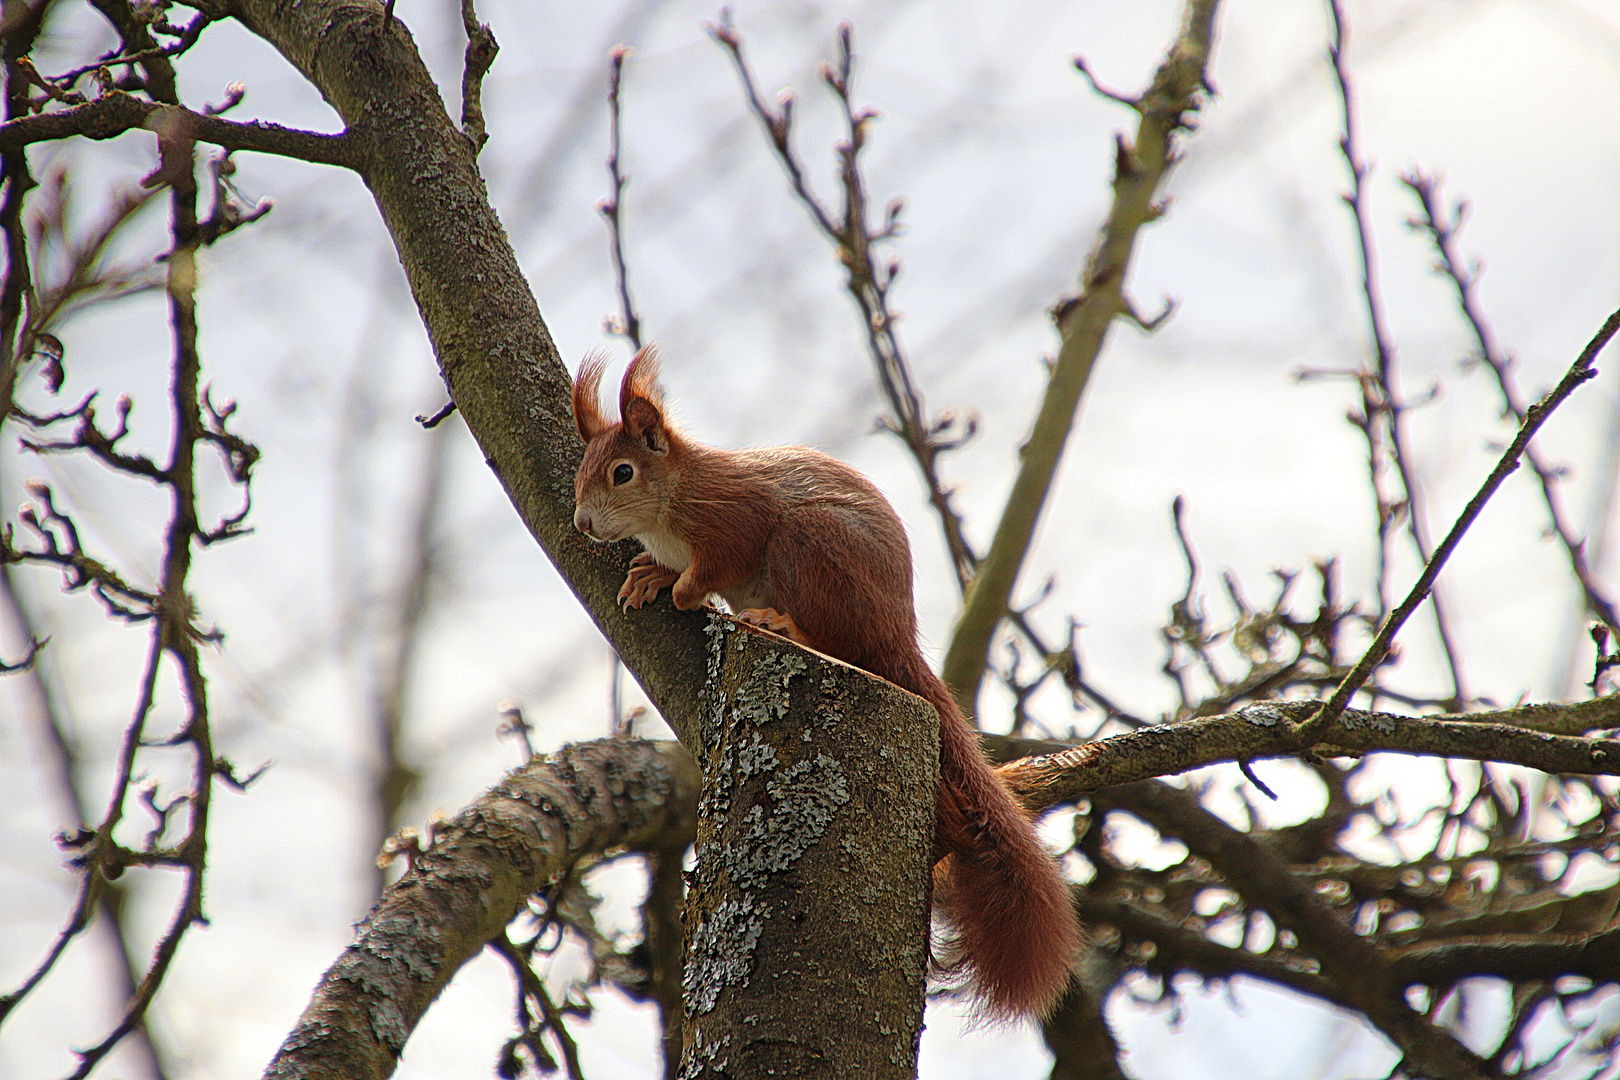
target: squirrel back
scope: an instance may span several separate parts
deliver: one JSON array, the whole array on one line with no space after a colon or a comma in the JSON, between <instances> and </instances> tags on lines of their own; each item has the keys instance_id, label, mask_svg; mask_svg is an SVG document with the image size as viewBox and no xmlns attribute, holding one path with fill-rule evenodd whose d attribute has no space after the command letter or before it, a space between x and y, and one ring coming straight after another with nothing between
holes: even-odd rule
<instances>
[{"instance_id":1,"label":"squirrel back","mask_svg":"<svg viewBox=\"0 0 1620 1080\"><path fill-rule=\"evenodd\" d=\"M644 348L633 360L621 384L619 422L604 417L597 400L604 361L588 357L573 383L575 422L588 447L576 478L576 526L595 540L635 537L643 546L619 595L627 607L640 607L668 584L677 608L694 609L718 593L731 608L820 651L894 682L930 702L940 714L940 784L936 800L935 903L955 932L945 947L949 966L963 968L981 1011L994 1018L1047 1014L1065 990L1080 938L1067 883L1024 812L983 755L975 732L917 646L910 549L902 523L882 494L861 473L829 456L800 446L728 452L686 440L666 419L654 353ZM780 624L758 617L761 611L786 617Z\"/></svg>"}]
</instances>

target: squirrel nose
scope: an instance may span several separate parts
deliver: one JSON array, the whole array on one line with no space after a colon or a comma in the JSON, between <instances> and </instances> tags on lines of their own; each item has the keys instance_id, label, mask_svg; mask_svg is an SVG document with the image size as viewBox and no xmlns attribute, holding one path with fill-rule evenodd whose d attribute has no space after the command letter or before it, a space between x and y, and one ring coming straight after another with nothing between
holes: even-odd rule
<instances>
[{"instance_id":1,"label":"squirrel nose","mask_svg":"<svg viewBox=\"0 0 1620 1080\"><path fill-rule=\"evenodd\" d=\"M577 509L574 518L574 523L577 529L588 536L592 535L592 523L590 515L583 509Z\"/></svg>"}]
</instances>

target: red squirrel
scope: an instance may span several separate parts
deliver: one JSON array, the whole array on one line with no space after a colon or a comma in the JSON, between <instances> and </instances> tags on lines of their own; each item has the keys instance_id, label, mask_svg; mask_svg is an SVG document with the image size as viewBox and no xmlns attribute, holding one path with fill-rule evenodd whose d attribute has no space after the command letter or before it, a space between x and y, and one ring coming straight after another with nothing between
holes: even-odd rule
<instances>
[{"instance_id":1,"label":"red squirrel","mask_svg":"<svg viewBox=\"0 0 1620 1080\"><path fill-rule=\"evenodd\" d=\"M967 968L970 988L983 1014L998 1018L1046 1015L1065 990L1081 936L1067 885L1026 815L983 754L975 733L918 648L909 544L902 523L878 489L855 468L803 446L726 451L687 440L666 418L655 353L649 348L637 352L622 380L618 423L601 414L598 396L605 360L588 356L573 383L572 403L578 431L588 446L576 477L575 527L592 539L607 542L634 536L642 545L617 596L627 608L640 608L668 585L676 608L690 611L717 593L737 615L888 680L926 699L940 714L940 781L936 800L935 901L954 931L948 957Z\"/></svg>"}]
</instances>

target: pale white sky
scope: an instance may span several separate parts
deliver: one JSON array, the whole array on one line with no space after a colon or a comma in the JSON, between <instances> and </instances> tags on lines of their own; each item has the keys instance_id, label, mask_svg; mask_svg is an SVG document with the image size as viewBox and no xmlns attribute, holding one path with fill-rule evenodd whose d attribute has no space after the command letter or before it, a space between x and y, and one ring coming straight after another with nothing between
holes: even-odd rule
<instances>
[{"instance_id":1,"label":"pale white sky","mask_svg":"<svg viewBox=\"0 0 1620 1080\"><path fill-rule=\"evenodd\" d=\"M242 765L276 764L252 792L215 800L209 928L191 934L153 1016L184 1077L257 1075L365 909L365 660L378 650L429 443L412 418L443 400L428 347L374 206L359 181L331 170L242 155L235 181L276 211L203 257L204 377L242 405L236 425L263 448L251 536L200 554L194 580L200 607L229 637L209 666L220 750ZM1148 311L1173 294L1181 307L1153 337L1120 325L1098 369L1020 594L1054 578L1049 625L1079 618L1089 677L1144 714L1170 704L1157 628L1184 581L1168 506L1181 493L1209 584L1230 567L1256 599L1270 595L1269 571L1339 554L1345 592L1366 596L1371 566L1363 444L1343 418L1355 395L1347 383L1294 384L1295 369L1355 365L1366 343L1320 4L1235 0L1221 10L1211 104L1170 187L1171 213L1142 236L1131 288ZM703 32L715 8L683 1L602 5L483 2L503 50L486 84L488 184L552 332L570 363L605 341L600 322L616 305L598 200L605 194L607 48L631 42L625 97L626 226L635 294L648 336L663 343L669 394L692 435L720 445L807 441L847 458L876 477L911 526L925 639L937 654L957 609L937 533L908 458L870 429L880 404L835 261L798 206L743 106L728 58ZM1129 93L1145 84L1180 16L1174 3L797 2L734 6L761 88L798 88L798 146L824 199L833 197L834 114L814 78L842 19L856 25L858 99L882 111L866 161L873 203L907 200L895 304L930 409L976 409L983 434L944 466L976 540L989 536L1054 343L1045 309L1072 286L1107 200L1114 134L1134 118L1090 92L1068 62L1082 52L1102 82ZM1412 414L1411 435L1435 536L1483 477L1504 429L1486 375L1457 369L1470 343L1396 178L1411 166L1445 174L1446 194L1472 203L1461 247L1485 262L1481 301L1528 394L1550 387L1620 297L1620 10L1600 0L1387 0L1347 5L1381 283L1407 395L1443 384L1437 401ZM493 734L499 701L522 701L547 747L605 733L608 651L514 516L463 429L452 428L448 503L437 533L446 561L411 707L409 751L430 767L412 814L456 810L518 760ZM1516 477L1446 572L1470 692L1503 701L1570 693L1568 652L1580 619L1529 484ZM1247 985L1206 996L1191 987L1181 1027L1162 1009L1118 999L1112 1014L1139 1077L1382 1075L1392 1056L1359 1022ZM64 919L74 883L50 837L66 820L46 784L27 700L0 685L0 959L0 984L16 983ZM97 803L145 641L40 574L32 583ZM70 398L96 387L134 397L134 439L161 444L168 333L156 300L133 300L87 315L66 328ZM1610 468L1620 426L1620 359L1612 355L1546 432L1547 454L1570 465L1569 505L1612 592L1620 589ZM0 505L16 507L23 478L48 477L77 512L88 539L140 579L154 570L153 493L71 460L18 458L6 443ZM53 1076L109 1022L94 997L101 941L81 946L0 1034L0 1075ZM193 103L247 83L241 115L333 131L334 115L285 63L234 24L211 28L180 70ZM486 1076L511 1020L503 969L481 960L461 975L409 1044L401 1077ZM922 1074L931 1080L1044 1076L1045 1056L1029 1032L958 1032L950 1016L931 1013ZM652 1076L650 1014L603 992L596 1020L576 1030L592 1080ZM63 148L86 207L112 178L132 183L152 167L150 137ZM453 5L396 4L451 98L459 94L460 26ZM1411 624L1399 681L1413 690L1439 686L1428 621ZM600 875L613 917L630 926L638 874L626 865ZM94 20L64 19L56 48L76 58L111 44ZM1275 764L1279 821L1310 813L1318 795ZM137 894L138 921L153 929L168 917L172 882ZM178 764L153 754L151 774L179 783ZM1403 553L1395 581L1402 592L1416 567ZM141 242L156 251L157 215Z\"/></svg>"}]
</instances>

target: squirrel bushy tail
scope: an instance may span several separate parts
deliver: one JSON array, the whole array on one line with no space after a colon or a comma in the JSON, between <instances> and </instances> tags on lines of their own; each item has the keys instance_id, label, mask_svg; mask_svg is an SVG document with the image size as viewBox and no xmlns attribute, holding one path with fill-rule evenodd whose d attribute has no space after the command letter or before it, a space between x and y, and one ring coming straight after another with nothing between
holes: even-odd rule
<instances>
[{"instance_id":1,"label":"squirrel bushy tail","mask_svg":"<svg viewBox=\"0 0 1620 1080\"><path fill-rule=\"evenodd\" d=\"M1065 991L1081 938L1069 888L1056 862L1041 844L1030 821L979 748L977 737L943 682L917 652L894 672L875 672L928 700L940 713L940 785L937 799L935 903L953 930L941 956L946 967L966 969L969 989L987 1020L1047 1015Z\"/></svg>"}]
</instances>

